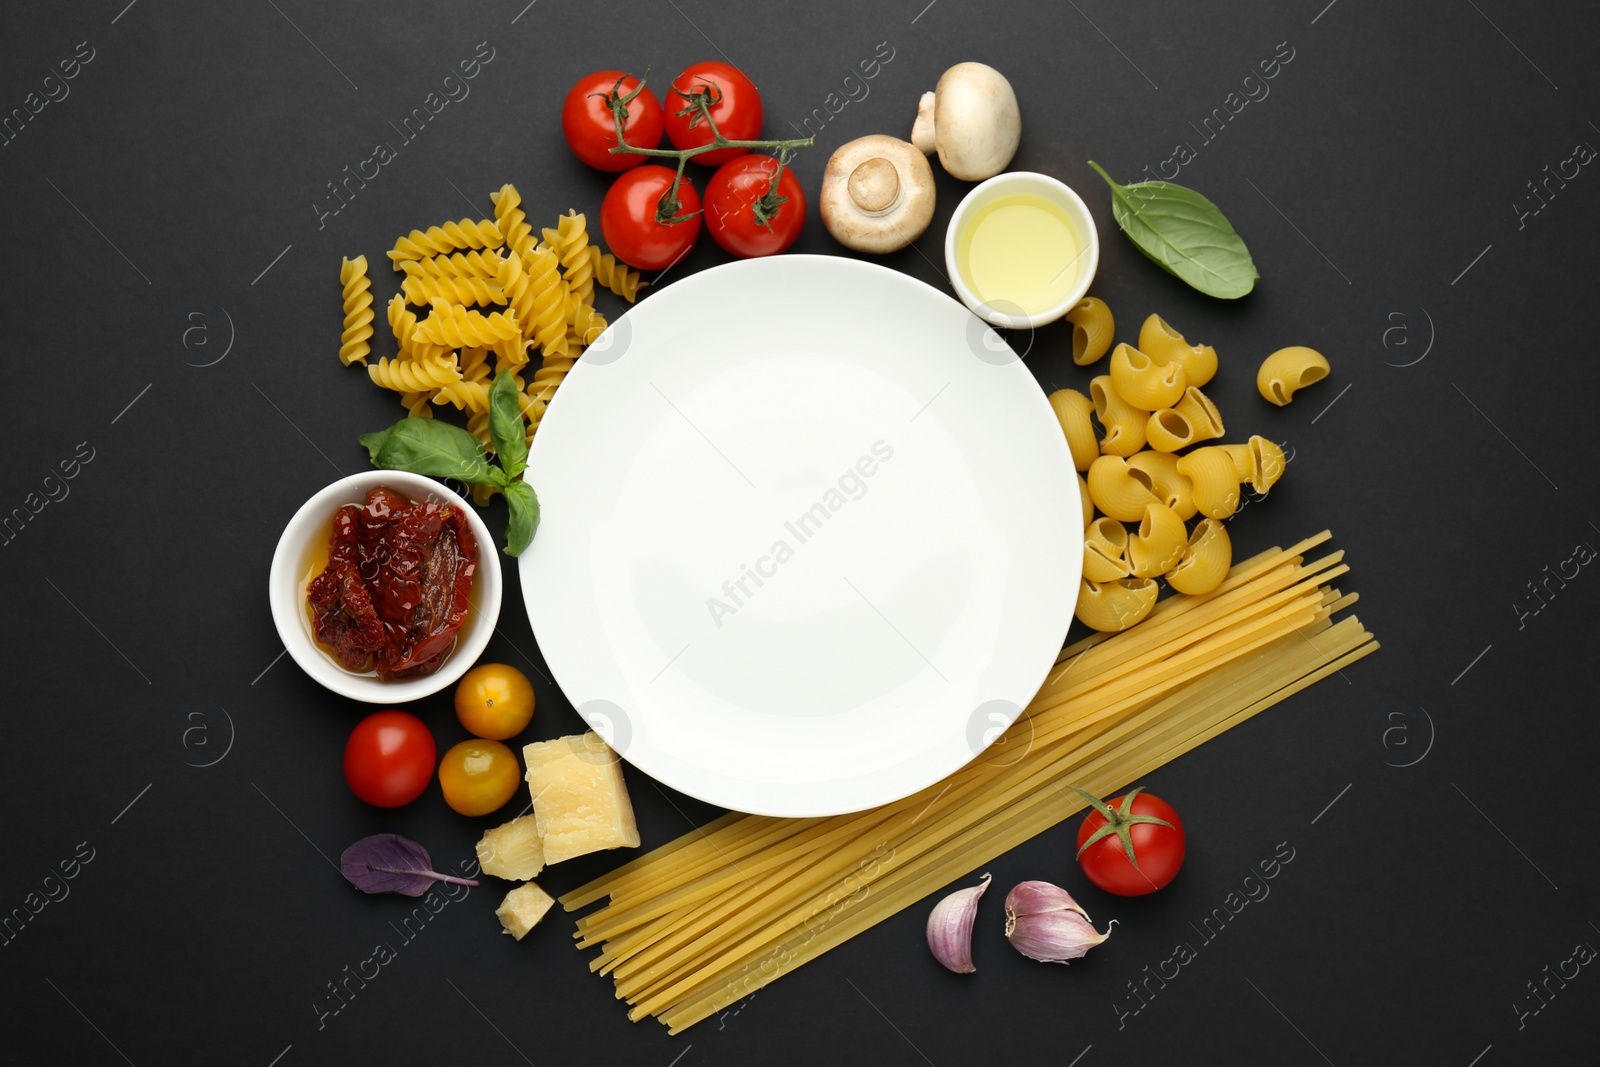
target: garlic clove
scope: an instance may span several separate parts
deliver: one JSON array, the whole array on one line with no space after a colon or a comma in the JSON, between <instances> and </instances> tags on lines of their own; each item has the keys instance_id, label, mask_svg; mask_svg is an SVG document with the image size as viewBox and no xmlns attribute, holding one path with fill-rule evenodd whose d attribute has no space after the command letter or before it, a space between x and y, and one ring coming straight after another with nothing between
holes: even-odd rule
<instances>
[{"instance_id":1,"label":"garlic clove","mask_svg":"<svg viewBox=\"0 0 1600 1067\"><path fill-rule=\"evenodd\" d=\"M1015 886L1007 896L1005 933L1012 946L1027 957L1044 962L1064 962L1082 957L1092 948L1109 938L1110 928L1103 935L1095 930L1086 913L1065 890L1043 881L1028 881Z\"/></svg>"},{"instance_id":2,"label":"garlic clove","mask_svg":"<svg viewBox=\"0 0 1600 1067\"><path fill-rule=\"evenodd\" d=\"M971 958L972 933L978 902L990 883L991 875L985 874L980 884L949 894L936 904L929 916L926 929L926 936L930 949L938 962L955 973L971 973L976 970Z\"/></svg>"}]
</instances>

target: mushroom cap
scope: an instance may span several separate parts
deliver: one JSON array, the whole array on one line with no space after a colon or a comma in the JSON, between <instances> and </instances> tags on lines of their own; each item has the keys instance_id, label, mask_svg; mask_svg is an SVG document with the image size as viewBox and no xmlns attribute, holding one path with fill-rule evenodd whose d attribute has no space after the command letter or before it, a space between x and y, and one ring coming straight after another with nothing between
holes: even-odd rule
<instances>
[{"instance_id":1,"label":"mushroom cap","mask_svg":"<svg viewBox=\"0 0 1600 1067\"><path fill-rule=\"evenodd\" d=\"M870 253L885 253L899 250L919 238L932 220L935 204L935 181L926 157L910 143L885 135L868 135L844 144L835 151L826 168L819 197L819 210L829 234L846 247Z\"/></svg>"},{"instance_id":2,"label":"mushroom cap","mask_svg":"<svg viewBox=\"0 0 1600 1067\"><path fill-rule=\"evenodd\" d=\"M1003 171L1015 155L1020 139L1020 113L1014 90L1002 73L985 64L965 61L949 68L941 77L935 91L934 131L939 158L946 171L958 179L972 181L984 180Z\"/></svg>"}]
</instances>

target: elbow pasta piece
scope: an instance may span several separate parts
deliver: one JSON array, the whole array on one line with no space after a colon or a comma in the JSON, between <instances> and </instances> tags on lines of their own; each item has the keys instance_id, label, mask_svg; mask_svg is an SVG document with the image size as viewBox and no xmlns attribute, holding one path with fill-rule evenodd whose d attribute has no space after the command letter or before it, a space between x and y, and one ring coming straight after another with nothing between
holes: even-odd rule
<instances>
[{"instance_id":1,"label":"elbow pasta piece","mask_svg":"<svg viewBox=\"0 0 1600 1067\"><path fill-rule=\"evenodd\" d=\"M1096 415L1107 433L1101 441L1101 452L1106 455L1129 456L1140 450L1145 444L1148 412L1135 408L1116 392L1108 375L1092 378L1090 389Z\"/></svg>"},{"instance_id":2,"label":"elbow pasta piece","mask_svg":"<svg viewBox=\"0 0 1600 1067\"><path fill-rule=\"evenodd\" d=\"M343 297L344 325L338 357L346 367L357 360L364 364L371 351L369 341L373 334L372 322L374 318L372 308L371 281L367 273L367 261L365 256L359 256L354 260L345 257L342 261L340 275Z\"/></svg>"},{"instance_id":3,"label":"elbow pasta piece","mask_svg":"<svg viewBox=\"0 0 1600 1067\"><path fill-rule=\"evenodd\" d=\"M461 380L461 374L453 356L440 355L425 359L408 361L380 359L378 363L368 367L369 378L381 387L401 392L432 391Z\"/></svg>"},{"instance_id":4,"label":"elbow pasta piece","mask_svg":"<svg viewBox=\"0 0 1600 1067\"><path fill-rule=\"evenodd\" d=\"M536 248L524 264L530 279L528 299L533 313L531 318L523 319L525 335L533 340L547 356L565 354L567 346L566 302L568 295L560 274L558 256L548 249Z\"/></svg>"},{"instance_id":5,"label":"elbow pasta piece","mask_svg":"<svg viewBox=\"0 0 1600 1067\"><path fill-rule=\"evenodd\" d=\"M399 239L388 255L396 264L408 260L418 260L463 249L494 249L503 245L503 236L493 220L473 220L465 218L457 222L453 221L430 227L425 231L414 230L408 235Z\"/></svg>"},{"instance_id":6,"label":"elbow pasta piece","mask_svg":"<svg viewBox=\"0 0 1600 1067\"><path fill-rule=\"evenodd\" d=\"M1178 470L1189 479L1193 487L1193 498L1199 513L1215 519L1225 519L1237 510L1240 498L1239 483L1232 459L1224 448L1207 445L1178 458Z\"/></svg>"},{"instance_id":7,"label":"elbow pasta piece","mask_svg":"<svg viewBox=\"0 0 1600 1067\"><path fill-rule=\"evenodd\" d=\"M594 280L600 285L631 303L635 302L640 288L646 287L648 283L642 282L638 271L632 270L609 253L603 253L597 246L589 245L589 254Z\"/></svg>"},{"instance_id":8,"label":"elbow pasta piece","mask_svg":"<svg viewBox=\"0 0 1600 1067\"><path fill-rule=\"evenodd\" d=\"M1194 516L1197 510L1193 498L1192 485L1187 478L1178 471L1178 457L1167 452L1155 451L1142 451L1128 458L1128 465L1131 476L1146 486L1157 500L1173 510L1181 520L1186 521Z\"/></svg>"},{"instance_id":9,"label":"elbow pasta piece","mask_svg":"<svg viewBox=\"0 0 1600 1067\"><path fill-rule=\"evenodd\" d=\"M1189 385L1198 387L1207 384L1217 371L1218 361L1215 349L1208 345L1191 345L1175 330L1157 315L1151 314L1141 327L1137 348L1159 363L1177 362L1184 367Z\"/></svg>"},{"instance_id":10,"label":"elbow pasta piece","mask_svg":"<svg viewBox=\"0 0 1600 1067\"><path fill-rule=\"evenodd\" d=\"M499 286L479 278L471 277L434 277L423 275L411 275L402 280L402 291L408 302L420 306L429 306L435 298L459 305L505 305L508 301L506 295Z\"/></svg>"},{"instance_id":11,"label":"elbow pasta piece","mask_svg":"<svg viewBox=\"0 0 1600 1067\"><path fill-rule=\"evenodd\" d=\"M1086 528L1094 520L1095 510L1088 489L1087 484L1082 475L1078 473L1076 477L1080 495L1080 502L1084 517L1083 521Z\"/></svg>"},{"instance_id":12,"label":"elbow pasta piece","mask_svg":"<svg viewBox=\"0 0 1600 1067\"><path fill-rule=\"evenodd\" d=\"M1124 458L1114 455L1101 456L1090 468L1086 479L1092 501L1103 514L1119 522L1137 522L1141 520L1146 506L1157 501L1149 488L1133 475Z\"/></svg>"},{"instance_id":13,"label":"elbow pasta piece","mask_svg":"<svg viewBox=\"0 0 1600 1067\"><path fill-rule=\"evenodd\" d=\"M1183 366L1176 363L1159 364L1143 352L1124 343L1117 345L1112 354L1109 370L1112 386L1121 397L1134 407L1149 411L1171 407L1182 398L1188 381Z\"/></svg>"},{"instance_id":14,"label":"elbow pasta piece","mask_svg":"<svg viewBox=\"0 0 1600 1067\"><path fill-rule=\"evenodd\" d=\"M1158 594L1157 582L1148 578L1125 578L1106 583L1082 582L1075 612L1076 617L1089 628L1102 632L1120 632L1143 620L1153 608Z\"/></svg>"},{"instance_id":15,"label":"elbow pasta piece","mask_svg":"<svg viewBox=\"0 0 1600 1067\"><path fill-rule=\"evenodd\" d=\"M490 194L495 216L496 223L504 237L507 249L514 256L523 256L533 246L532 227L527 221L520 194L513 184L507 183L499 190Z\"/></svg>"},{"instance_id":16,"label":"elbow pasta piece","mask_svg":"<svg viewBox=\"0 0 1600 1067\"><path fill-rule=\"evenodd\" d=\"M1081 366L1091 365L1102 358L1111 346L1114 334L1114 318L1108 306L1097 298L1087 297L1066 313L1065 319L1073 325L1073 362Z\"/></svg>"},{"instance_id":17,"label":"elbow pasta piece","mask_svg":"<svg viewBox=\"0 0 1600 1067\"><path fill-rule=\"evenodd\" d=\"M1327 359L1314 350L1303 346L1291 346L1272 353L1261 364L1256 378L1258 391L1268 401L1280 407L1288 404L1298 390L1324 378L1331 372Z\"/></svg>"},{"instance_id":18,"label":"elbow pasta piece","mask_svg":"<svg viewBox=\"0 0 1600 1067\"><path fill-rule=\"evenodd\" d=\"M407 277L423 276L432 277L473 277L487 280L495 278L503 257L491 252L479 251L437 255L417 260L402 261L398 264Z\"/></svg>"},{"instance_id":19,"label":"elbow pasta piece","mask_svg":"<svg viewBox=\"0 0 1600 1067\"><path fill-rule=\"evenodd\" d=\"M1094 408L1093 402L1082 393L1072 389L1059 389L1050 395L1048 399L1065 435L1075 468L1079 472L1086 471L1100 453L1097 437L1091 418Z\"/></svg>"},{"instance_id":20,"label":"elbow pasta piece","mask_svg":"<svg viewBox=\"0 0 1600 1067\"><path fill-rule=\"evenodd\" d=\"M1129 539L1127 550L1128 565L1132 577L1155 578L1167 573L1179 563L1188 542L1188 534L1183 521L1172 509L1161 503L1153 503L1146 506L1139 528Z\"/></svg>"},{"instance_id":21,"label":"elbow pasta piece","mask_svg":"<svg viewBox=\"0 0 1600 1067\"><path fill-rule=\"evenodd\" d=\"M550 246L559 258L567 291L573 299L572 304L593 304L594 270L587 250L590 246L586 229L586 217L570 209L567 214L560 217L555 231L543 231ZM569 306L569 325L571 311Z\"/></svg>"},{"instance_id":22,"label":"elbow pasta piece","mask_svg":"<svg viewBox=\"0 0 1600 1067\"><path fill-rule=\"evenodd\" d=\"M1091 523L1085 531L1084 542L1084 560L1082 576L1085 580L1103 583L1130 576L1130 568L1126 559L1128 536L1125 527L1119 522L1108 517L1103 517Z\"/></svg>"},{"instance_id":23,"label":"elbow pasta piece","mask_svg":"<svg viewBox=\"0 0 1600 1067\"><path fill-rule=\"evenodd\" d=\"M1192 595L1207 593L1218 587L1226 576L1232 561L1231 540L1223 523L1207 518L1201 520L1195 527L1179 562L1166 576L1167 583L1177 592Z\"/></svg>"},{"instance_id":24,"label":"elbow pasta piece","mask_svg":"<svg viewBox=\"0 0 1600 1067\"><path fill-rule=\"evenodd\" d=\"M495 312L486 315L436 298L432 303L432 314L419 322L412 339L452 347L493 347L498 341L521 337L521 328L513 312Z\"/></svg>"}]
</instances>

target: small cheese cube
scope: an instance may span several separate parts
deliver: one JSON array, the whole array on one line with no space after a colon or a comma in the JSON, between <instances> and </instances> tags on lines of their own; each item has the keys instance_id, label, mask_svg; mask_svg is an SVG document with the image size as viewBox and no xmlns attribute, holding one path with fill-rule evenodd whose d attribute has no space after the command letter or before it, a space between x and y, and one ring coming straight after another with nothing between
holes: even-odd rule
<instances>
[{"instance_id":1,"label":"small cheese cube","mask_svg":"<svg viewBox=\"0 0 1600 1067\"><path fill-rule=\"evenodd\" d=\"M475 847L481 870L485 874L513 881L526 881L535 877L541 872L545 862L543 849L534 816L527 814L486 832Z\"/></svg>"},{"instance_id":2,"label":"small cheese cube","mask_svg":"<svg viewBox=\"0 0 1600 1067\"><path fill-rule=\"evenodd\" d=\"M525 745L523 751L536 822L547 865L597 851L621 847L637 847L640 841L618 758L598 735L593 732Z\"/></svg>"},{"instance_id":3,"label":"small cheese cube","mask_svg":"<svg viewBox=\"0 0 1600 1067\"><path fill-rule=\"evenodd\" d=\"M505 931L519 941L537 924L555 903L554 899L533 882L528 882L509 891L496 913Z\"/></svg>"}]
</instances>

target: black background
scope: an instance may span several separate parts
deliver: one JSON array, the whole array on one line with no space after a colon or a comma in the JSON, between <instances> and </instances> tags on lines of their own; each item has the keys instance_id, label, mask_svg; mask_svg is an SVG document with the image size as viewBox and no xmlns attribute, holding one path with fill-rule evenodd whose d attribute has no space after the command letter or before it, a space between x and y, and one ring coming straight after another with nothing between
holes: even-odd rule
<instances>
[{"instance_id":1,"label":"black background","mask_svg":"<svg viewBox=\"0 0 1600 1067\"><path fill-rule=\"evenodd\" d=\"M85 40L94 57L0 154L5 223L3 514L23 505L84 441L94 457L0 552L7 594L1 912L10 914L85 842L94 859L0 951L7 1062L239 1063L438 1062L521 1063L968 1062L1027 1053L1085 1066L1181 1061L1293 1064L1594 1062L1600 975L1588 967L1535 1002L1527 989L1600 934L1595 903L1593 671L1600 578L1585 566L1536 613L1527 587L1600 538L1592 429L1598 175L1587 165L1537 212L1527 184L1599 139L1593 9L1547 2L1041 3L575 4L560 0L385 4L8 2L0 13L0 113L10 114ZM427 843L441 866L467 858L484 824L451 814L436 790L396 814L363 807L340 780L341 744L363 708L321 690L280 654L263 587L281 527L316 489L367 464L354 438L399 416L394 400L337 362L339 256L382 255L409 228L490 211L487 191L515 181L537 227L571 206L595 216L608 180L570 157L556 123L561 96L580 73L607 66L668 75L695 59L729 58L761 86L772 137L812 112L883 42L893 56L794 163L809 193L836 145L866 133L907 134L918 97L954 61L985 60L1013 80L1025 120L1016 167L1058 175L1092 204L1104 243L1096 285L1130 339L1151 310L1218 348L1224 369L1211 387L1236 440L1259 431L1293 450L1286 478L1231 525L1241 555L1331 526L1382 652L1153 774L1143 784L1180 807L1192 840L1184 873L1154 898L1115 900L1086 885L1071 858L1072 824L1054 828L996 861L968 978L945 974L926 953L920 904L676 1039L651 1020L634 1025L568 941L571 919L557 912L521 944L499 934L492 886L449 906L338 1014L318 1019L327 984L371 954L413 902L355 894L328 862L358 836L394 829ZM1117 233L1090 157L1130 182L1181 143L1197 150L1178 178L1219 203L1249 243L1264 280L1238 303L1209 300L1158 271ZM1071 968L1025 961L999 935L1003 889L1030 877L1066 885L1113 938ZM470 89L322 226L314 204L482 41L494 52ZM574 732L581 722L545 674L510 568L500 634L487 653L533 675L541 703L531 737ZM1254 366L1286 343L1326 352L1334 375L1279 411L1254 395ZM717 813L628 772L644 843L655 846ZM1212 943L1191 929L1285 841L1295 858ZM938 217L919 244L882 262L942 287L942 232L964 186L940 173ZM1014 340L1045 387L1087 386L1059 324ZM1294 58L1209 144L1193 129L1286 41ZM1185 940L1198 956L1120 1028L1115 1003ZM560 894L622 858L599 854L551 870L539 881ZM463 736L443 693L417 705L445 747ZM813 215L797 251L841 253ZM389 351L381 310L396 283L377 269L378 353ZM704 239L677 277L727 259Z\"/></svg>"}]
</instances>

